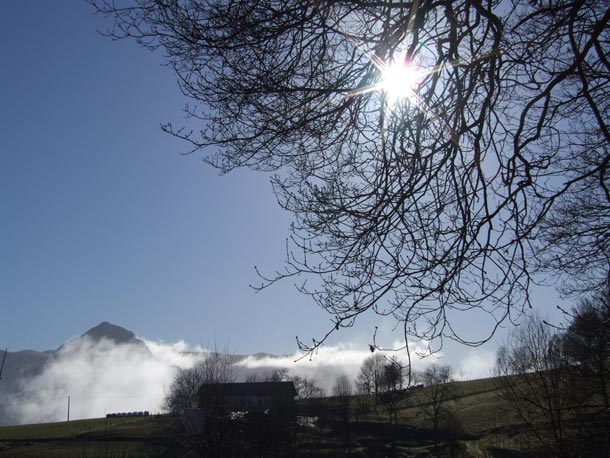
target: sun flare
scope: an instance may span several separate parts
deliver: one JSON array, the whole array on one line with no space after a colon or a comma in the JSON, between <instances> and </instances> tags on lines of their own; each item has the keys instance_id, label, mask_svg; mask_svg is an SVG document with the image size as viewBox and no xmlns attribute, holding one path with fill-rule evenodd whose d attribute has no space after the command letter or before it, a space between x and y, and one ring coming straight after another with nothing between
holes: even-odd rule
<instances>
[{"instance_id":1,"label":"sun flare","mask_svg":"<svg viewBox=\"0 0 610 458\"><path fill-rule=\"evenodd\" d=\"M404 61L391 61L383 67L382 74L381 87L386 94L386 96L391 105L404 98L411 100L415 97L416 92L423 79L423 74L414 62Z\"/></svg>"}]
</instances>

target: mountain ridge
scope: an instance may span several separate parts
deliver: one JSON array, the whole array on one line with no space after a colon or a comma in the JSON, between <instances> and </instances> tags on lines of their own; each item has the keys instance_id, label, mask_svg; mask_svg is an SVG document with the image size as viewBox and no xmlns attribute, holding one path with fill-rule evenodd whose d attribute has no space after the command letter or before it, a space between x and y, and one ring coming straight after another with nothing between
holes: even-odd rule
<instances>
[{"instance_id":1,"label":"mountain ridge","mask_svg":"<svg viewBox=\"0 0 610 458\"><path fill-rule=\"evenodd\" d=\"M2 375L2 381L0 384L0 395L6 390L10 391L17 388L21 379L33 377L42 371L47 363L57 357L62 350L69 344L73 345L80 340L88 339L96 343L105 339L120 345L125 344L135 345L141 351L147 352L152 358L152 354L143 340L137 338L133 332L122 327L105 321L91 328L80 336L66 341L54 350L43 350L43 351L28 349L13 351L7 351L4 369Z\"/></svg>"}]
</instances>

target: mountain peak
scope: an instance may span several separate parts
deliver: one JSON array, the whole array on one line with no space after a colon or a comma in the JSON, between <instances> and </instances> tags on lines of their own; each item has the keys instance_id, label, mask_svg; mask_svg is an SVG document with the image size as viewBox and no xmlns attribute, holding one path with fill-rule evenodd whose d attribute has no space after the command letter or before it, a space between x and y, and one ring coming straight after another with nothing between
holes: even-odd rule
<instances>
[{"instance_id":1,"label":"mountain peak","mask_svg":"<svg viewBox=\"0 0 610 458\"><path fill-rule=\"evenodd\" d=\"M138 340L133 332L108 322L104 321L89 330L82 335L82 337L87 337L94 341L99 341L105 338L106 339L119 343L132 343Z\"/></svg>"},{"instance_id":2,"label":"mountain peak","mask_svg":"<svg viewBox=\"0 0 610 458\"><path fill-rule=\"evenodd\" d=\"M150 350L144 341L136 337L133 332L114 324L104 321L87 331L79 337L63 344L56 351L61 351L68 344L78 345L80 343L88 341L92 342L96 344L103 340L109 341L115 345L128 345L134 349L141 351L152 357Z\"/></svg>"}]
</instances>

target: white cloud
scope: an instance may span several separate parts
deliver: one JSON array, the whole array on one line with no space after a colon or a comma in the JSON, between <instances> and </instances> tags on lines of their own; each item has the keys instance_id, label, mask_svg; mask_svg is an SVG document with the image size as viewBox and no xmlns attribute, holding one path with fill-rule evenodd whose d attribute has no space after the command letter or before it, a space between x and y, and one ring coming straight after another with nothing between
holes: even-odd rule
<instances>
[{"instance_id":1,"label":"white cloud","mask_svg":"<svg viewBox=\"0 0 610 458\"><path fill-rule=\"evenodd\" d=\"M189 368L207 351L199 346L193 348L183 341L171 344L161 343L145 340L145 343L155 358L160 362L182 368Z\"/></svg>"},{"instance_id":2,"label":"white cloud","mask_svg":"<svg viewBox=\"0 0 610 458\"><path fill-rule=\"evenodd\" d=\"M481 349L473 349L467 353L465 357L461 360L458 371L460 376L464 379L468 380L486 378L493 376L493 370L495 363L495 353L493 352Z\"/></svg>"},{"instance_id":3,"label":"white cloud","mask_svg":"<svg viewBox=\"0 0 610 458\"><path fill-rule=\"evenodd\" d=\"M20 392L10 401L9 410L16 423L31 423L66 420L69 395L71 399L70 419L99 417L112 412L147 411L156 412L161 409L166 390L178 368L191 367L200 356L199 352L194 352L183 342L169 345L147 342L150 352L140 345L117 345L107 340L93 342L88 339L77 339L66 344L58 351L38 376L27 380L20 387Z\"/></svg>"},{"instance_id":4,"label":"white cloud","mask_svg":"<svg viewBox=\"0 0 610 458\"><path fill-rule=\"evenodd\" d=\"M263 371L272 368L287 368L291 376L305 377L316 380L319 385L329 393L338 375L345 375L353 381L357 378L359 370L364 360L371 355L368 345L342 344L331 346L322 346L313 356L303 358L303 353L296 352L292 355L277 357L272 356L260 358L254 357L249 357L239 362L239 366L252 370L257 369ZM419 370L426 366L430 358L421 358L416 354L427 354L427 345L423 342L414 342L409 344L409 349L411 353L411 361L414 369ZM388 357L396 356L404 365L408 360L406 350L383 353ZM401 344L397 342L393 348L398 348Z\"/></svg>"}]
</instances>

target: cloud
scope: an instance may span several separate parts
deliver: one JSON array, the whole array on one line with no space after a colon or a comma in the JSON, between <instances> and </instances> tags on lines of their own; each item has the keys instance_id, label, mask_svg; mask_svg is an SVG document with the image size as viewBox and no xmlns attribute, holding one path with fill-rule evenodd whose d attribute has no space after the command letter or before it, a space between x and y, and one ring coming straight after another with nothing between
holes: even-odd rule
<instances>
[{"instance_id":1,"label":"cloud","mask_svg":"<svg viewBox=\"0 0 610 458\"><path fill-rule=\"evenodd\" d=\"M254 372L258 371L263 372L269 371L275 368L287 368L290 376L306 377L315 380L321 388L330 393L333 385L339 375L345 375L352 381L356 380L363 361L371 355L368 345L358 345L349 343L331 346L322 346L313 356L303 358L303 353L296 352L292 355L278 357L274 356L260 357L250 356L239 362L238 366L242 367ZM429 358L420 358L417 354L427 354L427 346L424 341L409 343L412 365L415 370L420 370L428 364ZM405 364L408 359L406 350L382 353L389 358L393 356ZM396 342L394 348L399 348L400 343Z\"/></svg>"},{"instance_id":2,"label":"cloud","mask_svg":"<svg viewBox=\"0 0 610 458\"><path fill-rule=\"evenodd\" d=\"M153 355L159 362L182 368L190 368L197 362L206 351L205 349L199 346L193 348L183 341L171 344L160 343L144 340L145 343Z\"/></svg>"},{"instance_id":3,"label":"cloud","mask_svg":"<svg viewBox=\"0 0 610 458\"><path fill-rule=\"evenodd\" d=\"M460 362L458 372L463 378L468 380L492 377L494 365L495 365L496 353L482 349L470 350Z\"/></svg>"},{"instance_id":4,"label":"cloud","mask_svg":"<svg viewBox=\"0 0 610 458\"><path fill-rule=\"evenodd\" d=\"M99 417L112 412L145 411L156 412L161 410L165 393L178 369L191 367L200 357L201 349L191 349L183 342L168 345L146 341L149 351L143 345L119 344L103 339L95 343L87 338L80 338L63 345L39 374L23 381L16 396L10 399L7 411L14 423L29 423L59 421L67 419L68 399L70 395L70 419Z\"/></svg>"}]
</instances>

